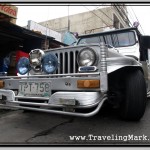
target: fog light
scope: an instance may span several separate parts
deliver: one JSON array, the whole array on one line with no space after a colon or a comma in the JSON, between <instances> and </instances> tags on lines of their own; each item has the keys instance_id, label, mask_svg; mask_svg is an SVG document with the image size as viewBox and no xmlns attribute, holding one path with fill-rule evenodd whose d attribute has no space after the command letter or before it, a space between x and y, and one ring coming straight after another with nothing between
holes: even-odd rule
<instances>
[{"instance_id":1,"label":"fog light","mask_svg":"<svg viewBox=\"0 0 150 150\"><path fill-rule=\"evenodd\" d=\"M19 59L17 66L18 73L22 75L26 74L29 70L30 66L29 59L27 57L23 57Z\"/></svg>"},{"instance_id":2,"label":"fog light","mask_svg":"<svg viewBox=\"0 0 150 150\"><path fill-rule=\"evenodd\" d=\"M41 71L41 63L43 58L45 54L43 50L39 49L36 49L32 50L29 54L29 59L31 67L35 72L37 72Z\"/></svg>"},{"instance_id":3,"label":"fog light","mask_svg":"<svg viewBox=\"0 0 150 150\"><path fill-rule=\"evenodd\" d=\"M100 86L100 80L77 80L77 87L80 88L99 88Z\"/></svg>"},{"instance_id":4,"label":"fog light","mask_svg":"<svg viewBox=\"0 0 150 150\"><path fill-rule=\"evenodd\" d=\"M48 74L52 74L58 67L58 60L56 56L57 55L51 54L53 53L49 53L47 54L43 57L42 64L42 68L44 72Z\"/></svg>"}]
</instances>

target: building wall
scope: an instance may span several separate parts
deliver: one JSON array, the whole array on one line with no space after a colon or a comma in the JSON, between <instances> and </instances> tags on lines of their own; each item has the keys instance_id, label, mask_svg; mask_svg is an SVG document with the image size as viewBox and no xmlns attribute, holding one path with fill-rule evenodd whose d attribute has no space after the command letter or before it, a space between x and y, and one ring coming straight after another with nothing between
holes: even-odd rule
<instances>
[{"instance_id":1,"label":"building wall","mask_svg":"<svg viewBox=\"0 0 150 150\"><path fill-rule=\"evenodd\" d=\"M69 16L70 24L69 32L78 32L80 36L81 35L84 34L100 32L106 30L108 30L114 28L114 18L117 18L118 27L116 28L121 28L126 27L128 26L124 19L119 13L116 9L115 7L111 6L104 8L103 8L96 10L90 11ZM68 30L68 16L65 17L55 19L51 20L44 22L39 23L44 26L47 25L47 27L63 34Z\"/></svg>"}]
</instances>

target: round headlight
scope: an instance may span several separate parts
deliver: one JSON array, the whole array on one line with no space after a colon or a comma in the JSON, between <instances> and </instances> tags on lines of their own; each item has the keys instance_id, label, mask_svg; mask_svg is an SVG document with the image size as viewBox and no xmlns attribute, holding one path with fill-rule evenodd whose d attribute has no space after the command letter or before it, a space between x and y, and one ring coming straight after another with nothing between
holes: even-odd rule
<instances>
[{"instance_id":1,"label":"round headlight","mask_svg":"<svg viewBox=\"0 0 150 150\"><path fill-rule=\"evenodd\" d=\"M22 75L26 74L29 70L30 66L29 59L27 57L23 57L21 58L20 58L17 64L17 69L18 73Z\"/></svg>"},{"instance_id":2,"label":"round headlight","mask_svg":"<svg viewBox=\"0 0 150 150\"><path fill-rule=\"evenodd\" d=\"M81 50L78 55L78 62L79 66L91 66L95 63L96 59L96 55L93 49L89 48L85 48Z\"/></svg>"},{"instance_id":3,"label":"round headlight","mask_svg":"<svg viewBox=\"0 0 150 150\"><path fill-rule=\"evenodd\" d=\"M49 53L47 54L43 57L42 63L42 67L43 71L49 74L53 73L58 67L58 60L56 56L56 55Z\"/></svg>"},{"instance_id":4,"label":"round headlight","mask_svg":"<svg viewBox=\"0 0 150 150\"><path fill-rule=\"evenodd\" d=\"M44 51L43 51L39 49L34 49L36 50L32 50L29 55L29 58L31 66L32 67L34 71L40 71L41 69L41 62L44 55Z\"/></svg>"}]
</instances>

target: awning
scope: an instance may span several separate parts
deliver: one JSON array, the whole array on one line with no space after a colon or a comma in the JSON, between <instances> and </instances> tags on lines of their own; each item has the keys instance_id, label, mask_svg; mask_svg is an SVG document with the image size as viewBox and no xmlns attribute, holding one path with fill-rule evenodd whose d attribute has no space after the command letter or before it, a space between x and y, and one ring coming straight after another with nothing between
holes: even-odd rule
<instances>
[{"instance_id":1,"label":"awning","mask_svg":"<svg viewBox=\"0 0 150 150\"><path fill-rule=\"evenodd\" d=\"M27 29L14 24L9 22L1 21L0 22L0 43L3 42L9 41L7 40L10 39L17 39L15 40L23 41L27 39L30 40L28 39L33 39L33 38L37 39L41 39L42 40L47 39L51 41L53 41L53 43L64 46L68 46L65 44L55 40L53 37L47 36L44 35L38 32L32 31Z\"/></svg>"}]
</instances>

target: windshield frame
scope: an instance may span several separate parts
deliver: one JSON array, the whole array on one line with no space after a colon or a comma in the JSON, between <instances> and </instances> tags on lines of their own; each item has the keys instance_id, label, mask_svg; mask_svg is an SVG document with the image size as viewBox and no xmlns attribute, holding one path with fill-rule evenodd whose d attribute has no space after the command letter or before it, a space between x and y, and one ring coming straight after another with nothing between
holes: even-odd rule
<instances>
[{"instance_id":1,"label":"windshield frame","mask_svg":"<svg viewBox=\"0 0 150 150\"><path fill-rule=\"evenodd\" d=\"M98 41L102 42L101 39L103 39L105 44L108 44L116 48L123 47L129 47L135 45L137 43L136 34L136 30L127 30L123 31L125 30L118 32L117 33L115 29L114 32L110 31L112 32L102 33L103 32L99 33L86 35L80 37L77 43L77 45L87 44L91 44L94 42L81 43L81 40L85 39L89 39L97 37L98 39ZM119 33L120 34L125 34L123 33L127 34L125 33L133 33L133 37L132 38L134 39L132 43L130 43L127 45L121 44L123 45L119 45L119 40L117 39L118 41L118 46L115 45L113 37L115 37L115 35L117 35L116 38L118 38ZM107 42L108 39L105 37L109 37L109 41L110 39L111 41L111 45L110 42ZM128 35L129 37L129 34Z\"/></svg>"}]
</instances>

